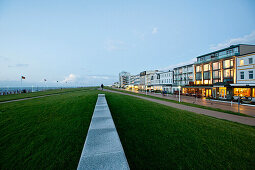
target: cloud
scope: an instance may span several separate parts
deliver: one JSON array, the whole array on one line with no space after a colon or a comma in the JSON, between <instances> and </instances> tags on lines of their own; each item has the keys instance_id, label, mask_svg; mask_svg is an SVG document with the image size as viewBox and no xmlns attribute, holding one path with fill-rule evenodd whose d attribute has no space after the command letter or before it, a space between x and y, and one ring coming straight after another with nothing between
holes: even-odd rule
<instances>
[{"instance_id":1,"label":"cloud","mask_svg":"<svg viewBox=\"0 0 255 170\"><path fill-rule=\"evenodd\" d=\"M166 67L161 69L162 70L173 70L173 68L174 68L186 65L192 64L197 61L195 60L198 58L194 57L196 58L192 58L191 60L184 62L178 63L180 64L170 65Z\"/></svg>"},{"instance_id":2,"label":"cloud","mask_svg":"<svg viewBox=\"0 0 255 170\"><path fill-rule=\"evenodd\" d=\"M91 75L87 77L90 77L88 78L97 79L101 79L108 80L112 77L107 76L95 75Z\"/></svg>"},{"instance_id":3,"label":"cloud","mask_svg":"<svg viewBox=\"0 0 255 170\"><path fill-rule=\"evenodd\" d=\"M8 67L11 67L9 68L14 67L28 67L30 65L28 64L17 64L15 65L8 65Z\"/></svg>"},{"instance_id":4,"label":"cloud","mask_svg":"<svg viewBox=\"0 0 255 170\"><path fill-rule=\"evenodd\" d=\"M122 41L116 40L107 40L105 44L105 49L108 51L113 51L125 49L124 45L126 44Z\"/></svg>"},{"instance_id":5,"label":"cloud","mask_svg":"<svg viewBox=\"0 0 255 170\"><path fill-rule=\"evenodd\" d=\"M61 80L62 83L69 82L75 82L79 76L72 74L70 74L66 77L65 78L62 82Z\"/></svg>"},{"instance_id":6,"label":"cloud","mask_svg":"<svg viewBox=\"0 0 255 170\"><path fill-rule=\"evenodd\" d=\"M224 42L220 43L216 45L211 45L210 49L213 50L217 50L228 47L232 45L239 44L255 44L255 30L249 34L242 37L237 38L233 38Z\"/></svg>"},{"instance_id":7,"label":"cloud","mask_svg":"<svg viewBox=\"0 0 255 170\"><path fill-rule=\"evenodd\" d=\"M155 27L153 28L151 33L153 34L157 34L158 33L158 29L159 28Z\"/></svg>"}]
</instances>

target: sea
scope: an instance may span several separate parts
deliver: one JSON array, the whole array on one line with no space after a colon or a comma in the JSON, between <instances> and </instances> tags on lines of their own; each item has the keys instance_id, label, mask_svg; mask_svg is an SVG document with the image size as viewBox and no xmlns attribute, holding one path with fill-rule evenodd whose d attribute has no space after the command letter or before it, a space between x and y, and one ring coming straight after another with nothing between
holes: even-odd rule
<instances>
[{"instance_id":1,"label":"sea","mask_svg":"<svg viewBox=\"0 0 255 170\"><path fill-rule=\"evenodd\" d=\"M35 92L48 90L55 89L59 89L64 87L0 87L0 95L9 94L13 94L18 93L22 91L31 92Z\"/></svg>"}]
</instances>

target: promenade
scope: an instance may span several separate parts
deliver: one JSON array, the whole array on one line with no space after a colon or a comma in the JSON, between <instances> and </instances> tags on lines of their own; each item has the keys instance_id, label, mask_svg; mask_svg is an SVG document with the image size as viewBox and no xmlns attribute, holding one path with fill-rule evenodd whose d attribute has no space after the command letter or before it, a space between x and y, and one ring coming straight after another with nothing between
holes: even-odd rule
<instances>
[{"instance_id":1,"label":"promenade","mask_svg":"<svg viewBox=\"0 0 255 170\"><path fill-rule=\"evenodd\" d=\"M232 107L230 102L226 102L220 101L210 100L199 98L197 98L189 96L181 95L181 101L184 102L189 103L193 103L198 105L210 107L217 108L224 110L230 110L228 111L238 112L238 104L235 102L232 103ZM239 105L239 112L247 115L255 117L255 106L241 105L243 104ZM162 94L158 93L152 93L148 92L147 95L162 98L178 101L179 100L179 96L177 95L172 95L162 96ZM145 92L136 92L128 90L127 91L136 93L145 94Z\"/></svg>"},{"instance_id":2,"label":"promenade","mask_svg":"<svg viewBox=\"0 0 255 170\"><path fill-rule=\"evenodd\" d=\"M105 91L131 96L143 99L157 103L172 107L196 113L197 114L201 114L217 118L235 122L252 126L255 126L255 118L249 117L240 116L226 113L215 111L205 109L189 106L184 105L166 101L163 101L158 99L154 99L147 97L139 96L134 94L130 94L118 91L110 90L106 89ZM149 94L152 95L154 94Z\"/></svg>"}]
</instances>

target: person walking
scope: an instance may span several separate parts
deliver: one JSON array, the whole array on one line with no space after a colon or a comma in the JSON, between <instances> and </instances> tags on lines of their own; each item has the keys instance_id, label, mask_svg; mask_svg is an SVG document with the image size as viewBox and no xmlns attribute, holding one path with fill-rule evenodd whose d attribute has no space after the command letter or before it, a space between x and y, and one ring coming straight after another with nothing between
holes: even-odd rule
<instances>
[{"instance_id":1,"label":"person walking","mask_svg":"<svg viewBox=\"0 0 255 170\"><path fill-rule=\"evenodd\" d=\"M105 85L101 84L101 88L103 91L104 86Z\"/></svg>"}]
</instances>

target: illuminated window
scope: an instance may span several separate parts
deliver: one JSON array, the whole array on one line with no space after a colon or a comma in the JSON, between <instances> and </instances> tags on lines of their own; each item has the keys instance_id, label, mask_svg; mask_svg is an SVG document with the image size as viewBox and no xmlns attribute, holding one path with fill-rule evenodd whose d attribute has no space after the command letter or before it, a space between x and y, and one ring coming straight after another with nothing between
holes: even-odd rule
<instances>
[{"instance_id":1,"label":"illuminated window","mask_svg":"<svg viewBox=\"0 0 255 170\"><path fill-rule=\"evenodd\" d=\"M210 65L208 64L206 64L202 67L204 67L204 71L209 71L210 69Z\"/></svg>"},{"instance_id":2,"label":"illuminated window","mask_svg":"<svg viewBox=\"0 0 255 170\"><path fill-rule=\"evenodd\" d=\"M196 72L201 72L201 66L196 66Z\"/></svg>"},{"instance_id":3,"label":"illuminated window","mask_svg":"<svg viewBox=\"0 0 255 170\"><path fill-rule=\"evenodd\" d=\"M244 65L244 60L240 60L240 66Z\"/></svg>"},{"instance_id":4,"label":"illuminated window","mask_svg":"<svg viewBox=\"0 0 255 170\"><path fill-rule=\"evenodd\" d=\"M232 59L230 60L224 60L223 63L223 68L229 68L233 67L233 60Z\"/></svg>"},{"instance_id":5,"label":"illuminated window","mask_svg":"<svg viewBox=\"0 0 255 170\"><path fill-rule=\"evenodd\" d=\"M233 70L231 69L226 69L228 70L224 70L224 78L228 78L233 77Z\"/></svg>"},{"instance_id":6,"label":"illuminated window","mask_svg":"<svg viewBox=\"0 0 255 170\"><path fill-rule=\"evenodd\" d=\"M234 96L238 96L245 97L243 96L247 97L250 97L251 95L250 96L251 92L251 88L234 88Z\"/></svg>"},{"instance_id":7,"label":"illuminated window","mask_svg":"<svg viewBox=\"0 0 255 170\"><path fill-rule=\"evenodd\" d=\"M204 84L209 84L209 80L204 80Z\"/></svg>"},{"instance_id":8,"label":"illuminated window","mask_svg":"<svg viewBox=\"0 0 255 170\"><path fill-rule=\"evenodd\" d=\"M219 62L215 62L217 63L213 63L213 70L217 70L221 68L220 66L221 66Z\"/></svg>"}]
</instances>

